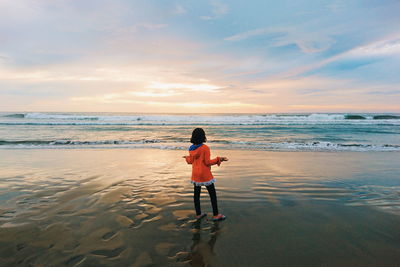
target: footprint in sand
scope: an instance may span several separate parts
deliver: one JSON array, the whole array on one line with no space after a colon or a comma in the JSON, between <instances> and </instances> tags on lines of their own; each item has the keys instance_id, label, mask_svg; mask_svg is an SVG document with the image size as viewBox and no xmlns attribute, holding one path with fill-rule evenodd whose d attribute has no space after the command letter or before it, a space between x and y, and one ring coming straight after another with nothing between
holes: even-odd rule
<instances>
[{"instance_id":1,"label":"footprint in sand","mask_svg":"<svg viewBox=\"0 0 400 267\"><path fill-rule=\"evenodd\" d=\"M91 254L95 255L102 256L109 258L113 258L118 256L127 248L125 247L118 247L118 248L111 250L102 249L104 250L96 250L91 252Z\"/></svg>"},{"instance_id":2,"label":"footprint in sand","mask_svg":"<svg viewBox=\"0 0 400 267\"><path fill-rule=\"evenodd\" d=\"M115 237L115 236L118 234L112 231L110 232L108 232L103 235L102 238L104 241L108 241Z\"/></svg>"},{"instance_id":3,"label":"footprint in sand","mask_svg":"<svg viewBox=\"0 0 400 267\"><path fill-rule=\"evenodd\" d=\"M78 255L74 256L69 259L65 262L65 266L74 266L79 264L83 262L86 258L84 255Z\"/></svg>"}]
</instances>

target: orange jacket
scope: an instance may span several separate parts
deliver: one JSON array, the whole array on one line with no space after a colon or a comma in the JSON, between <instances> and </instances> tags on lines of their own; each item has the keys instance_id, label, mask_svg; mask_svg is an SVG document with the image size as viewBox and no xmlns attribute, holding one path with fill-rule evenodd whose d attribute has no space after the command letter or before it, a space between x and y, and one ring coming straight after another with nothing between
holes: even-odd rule
<instances>
[{"instance_id":1,"label":"orange jacket","mask_svg":"<svg viewBox=\"0 0 400 267\"><path fill-rule=\"evenodd\" d=\"M213 180L213 176L211 172L211 166L217 164L218 166L222 163L220 157L215 158L210 160L210 150L208 146L203 144L194 150L188 152L191 155L186 157L186 161L188 164L192 164L192 179L191 177L192 182L198 185L205 184Z\"/></svg>"}]
</instances>

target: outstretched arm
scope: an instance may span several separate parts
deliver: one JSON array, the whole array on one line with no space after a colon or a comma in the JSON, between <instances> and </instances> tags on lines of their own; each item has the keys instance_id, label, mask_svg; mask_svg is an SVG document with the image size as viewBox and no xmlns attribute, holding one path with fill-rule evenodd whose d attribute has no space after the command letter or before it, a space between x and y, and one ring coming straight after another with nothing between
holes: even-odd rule
<instances>
[{"instance_id":1,"label":"outstretched arm","mask_svg":"<svg viewBox=\"0 0 400 267\"><path fill-rule=\"evenodd\" d=\"M217 164L219 167L220 165L222 161L223 160L219 157L213 158L215 159L210 159L210 149L207 147L206 146L204 160L205 161L205 165L207 166L211 166Z\"/></svg>"},{"instance_id":2,"label":"outstretched arm","mask_svg":"<svg viewBox=\"0 0 400 267\"><path fill-rule=\"evenodd\" d=\"M183 159L184 157L187 163L188 164L192 164L193 162L193 157L191 156L183 156Z\"/></svg>"}]
</instances>

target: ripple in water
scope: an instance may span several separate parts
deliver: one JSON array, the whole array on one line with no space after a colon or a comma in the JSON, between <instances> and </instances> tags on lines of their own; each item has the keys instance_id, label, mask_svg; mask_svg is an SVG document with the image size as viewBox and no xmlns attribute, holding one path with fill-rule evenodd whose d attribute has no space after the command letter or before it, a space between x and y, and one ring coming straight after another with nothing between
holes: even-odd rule
<instances>
[{"instance_id":1,"label":"ripple in water","mask_svg":"<svg viewBox=\"0 0 400 267\"><path fill-rule=\"evenodd\" d=\"M400 229L400 200L396 154L371 154L353 153L347 154L325 153L280 153L224 151L231 159L228 164L214 168L220 209L229 217L225 222L215 223L209 220L211 208L206 189L202 191L202 210L209 213L208 220L195 221L194 216L192 186L189 181L191 167L180 161L181 151L156 151L151 150L133 151L16 151L0 156L26 167L18 168L0 163L1 190L0 221L0 258L5 266L24 265L122 265L137 265L174 266L180 264L223 266L244 266L250 257L255 267L268 264L278 265L283 262L306 265L312 262L324 265L310 250L338 265L344 264L356 254L361 267L377 261L384 266L399 258L398 241L395 236ZM382 176L382 169L389 170L383 180L369 178ZM379 246L378 250L370 251L368 246ZM368 184L359 178L368 177Z\"/></svg>"}]
</instances>

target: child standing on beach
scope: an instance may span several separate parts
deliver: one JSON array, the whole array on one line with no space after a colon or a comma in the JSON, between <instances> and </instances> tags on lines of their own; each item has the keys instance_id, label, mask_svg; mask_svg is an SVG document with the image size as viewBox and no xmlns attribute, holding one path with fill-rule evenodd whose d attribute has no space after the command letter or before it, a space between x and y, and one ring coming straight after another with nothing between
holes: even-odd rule
<instances>
[{"instance_id":1,"label":"child standing on beach","mask_svg":"<svg viewBox=\"0 0 400 267\"><path fill-rule=\"evenodd\" d=\"M189 149L189 156L183 156L188 164L192 164L192 174L191 183L194 184L194 204L196 212L196 218L200 219L206 216L206 213L201 213L200 202L200 198L201 186L205 185L209 193L212 205L213 211L213 220L215 221L224 220L226 217L218 212L217 198L214 184L215 180L211 172L211 166L217 164L218 166L224 161L228 161L227 157L218 157L210 160L210 150L208 146L203 143L207 141L204 130L201 128L196 128L192 133L191 142L192 144Z\"/></svg>"}]
</instances>

